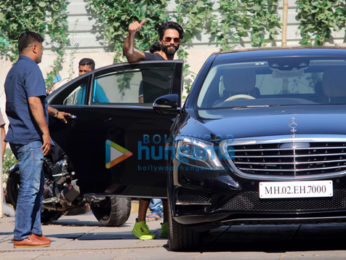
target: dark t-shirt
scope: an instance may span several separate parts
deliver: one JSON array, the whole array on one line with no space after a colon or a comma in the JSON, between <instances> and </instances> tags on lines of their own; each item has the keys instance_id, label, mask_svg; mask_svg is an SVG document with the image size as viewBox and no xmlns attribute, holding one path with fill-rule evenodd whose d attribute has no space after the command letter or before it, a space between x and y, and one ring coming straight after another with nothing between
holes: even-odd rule
<instances>
[{"instance_id":1,"label":"dark t-shirt","mask_svg":"<svg viewBox=\"0 0 346 260\"><path fill-rule=\"evenodd\" d=\"M28 97L40 97L44 110L45 117L48 125L48 107L46 99L46 91L45 84L42 73L35 61L26 56L20 56L17 62L12 67L7 75L5 83L6 103L6 113L10 123L7 135L5 141L16 144L27 144L33 141L41 140L42 133L37 124L30 110L28 102Z\"/></svg>"},{"instance_id":2,"label":"dark t-shirt","mask_svg":"<svg viewBox=\"0 0 346 260\"><path fill-rule=\"evenodd\" d=\"M151 53L145 52L144 55L145 53L145 57L144 61L157 60L164 60L164 58L160 55L156 53Z\"/></svg>"},{"instance_id":3,"label":"dark t-shirt","mask_svg":"<svg viewBox=\"0 0 346 260\"><path fill-rule=\"evenodd\" d=\"M142 70L142 76L143 78L140 87L139 92L139 96L143 96L144 103L152 103L158 97L167 94L169 94L171 81L170 77L171 73L170 71L165 72L163 69L159 71L152 69ZM156 53L151 53L145 52L145 57L144 61L157 60L165 60L162 56Z\"/></svg>"}]
</instances>

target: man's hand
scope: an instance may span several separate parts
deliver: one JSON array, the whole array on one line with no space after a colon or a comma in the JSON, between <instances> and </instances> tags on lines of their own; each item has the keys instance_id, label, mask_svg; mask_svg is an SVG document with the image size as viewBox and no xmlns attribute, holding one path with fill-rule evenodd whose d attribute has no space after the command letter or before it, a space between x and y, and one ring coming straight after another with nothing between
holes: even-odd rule
<instances>
[{"instance_id":1,"label":"man's hand","mask_svg":"<svg viewBox=\"0 0 346 260\"><path fill-rule=\"evenodd\" d=\"M51 117L57 117L55 118L62 120L66 125L67 121L66 116L72 116L70 115L72 114L61 111L59 111L56 109L50 106L48 106L48 111L49 115L53 116Z\"/></svg>"},{"instance_id":2,"label":"man's hand","mask_svg":"<svg viewBox=\"0 0 346 260\"><path fill-rule=\"evenodd\" d=\"M67 122L66 116L67 118L67 116L71 116L71 114L66 112L60 111L59 111L56 118L60 119L61 120L66 124Z\"/></svg>"},{"instance_id":3,"label":"man's hand","mask_svg":"<svg viewBox=\"0 0 346 260\"><path fill-rule=\"evenodd\" d=\"M146 21L144 18L140 23L137 21L134 22L129 25L128 30L130 34L134 34L140 30L142 26Z\"/></svg>"},{"instance_id":4,"label":"man's hand","mask_svg":"<svg viewBox=\"0 0 346 260\"><path fill-rule=\"evenodd\" d=\"M139 31L142 26L145 22L147 20L143 19L140 23L137 21L130 24L128 28L128 35L125 40L123 46L123 53L126 57L129 63L130 62L131 63L140 61L146 58L144 52L135 49L134 44L135 35L137 31Z\"/></svg>"},{"instance_id":5,"label":"man's hand","mask_svg":"<svg viewBox=\"0 0 346 260\"><path fill-rule=\"evenodd\" d=\"M40 149L41 149L44 155L47 155L51 148L51 139L49 134L43 134L42 136L42 140L43 144Z\"/></svg>"}]
</instances>

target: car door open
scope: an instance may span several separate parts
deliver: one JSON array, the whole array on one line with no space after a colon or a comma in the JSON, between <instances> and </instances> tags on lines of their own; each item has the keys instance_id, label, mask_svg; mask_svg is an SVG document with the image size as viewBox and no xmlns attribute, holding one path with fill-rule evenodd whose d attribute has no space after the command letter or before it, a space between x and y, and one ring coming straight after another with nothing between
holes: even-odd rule
<instances>
[{"instance_id":1,"label":"car door open","mask_svg":"<svg viewBox=\"0 0 346 260\"><path fill-rule=\"evenodd\" d=\"M171 156L171 151L166 145L170 127L175 117L174 114L160 114L155 112L152 105L155 99L166 94L175 94L179 95L178 110L180 106L182 83L182 61L151 61L133 64L121 64L110 66L94 71L91 78L86 105L80 106L55 103L54 100L64 100L62 90L57 94L53 93L49 100L50 104L62 111L72 112L77 115L74 125L67 126L70 137L67 141L53 129L60 129L51 125L52 137L57 136L56 142L63 144L62 148L73 158L72 162L75 168L81 189L83 193L91 193L114 194L136 197L166 197L166 166L167 156ZM65 84L62 88L68 88Z\"/></svg>"}]
</instances>

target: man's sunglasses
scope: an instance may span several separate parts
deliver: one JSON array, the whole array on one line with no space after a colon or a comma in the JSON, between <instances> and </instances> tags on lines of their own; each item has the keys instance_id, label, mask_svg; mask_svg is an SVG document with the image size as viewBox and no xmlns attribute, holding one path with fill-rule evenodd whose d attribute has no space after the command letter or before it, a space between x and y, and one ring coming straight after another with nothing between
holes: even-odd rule
<instances>
[{"instance_id":1,"label":"man's sunglasses","mask_svg":"<svg viewBox=\"0 0 346 260\"><path fill-rule=\"evenodd\" d=\"M180 38L165 37L163 40L168 43L172 41L173 39L174 43L180 43Z\"/></svg>"}]
</instances>

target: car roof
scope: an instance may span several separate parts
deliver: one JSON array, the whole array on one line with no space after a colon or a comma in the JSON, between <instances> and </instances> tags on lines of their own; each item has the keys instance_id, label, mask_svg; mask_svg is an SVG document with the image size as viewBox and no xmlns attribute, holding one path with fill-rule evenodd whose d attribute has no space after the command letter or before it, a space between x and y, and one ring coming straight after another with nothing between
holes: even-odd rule
<instances>
[{"instance_id":1,"label":"car roof","mask_svg":"<svg viewBox=\"0 0 346 260\"><path fill-rule=\"evenodd\" d=\"M275 57L294 56L298 55L299 56L304 56L309 57L316 56L320 57L325 56L346 56L346 47L287 47L283 48L282 46L277 48L258 48L250 49L234 50L226 52L218 52L211 55L216 57L217 60L226 59L230 58L231 59L237 59L237 58L241 59L262 58Z\"/></svg>"}]
</instances>

